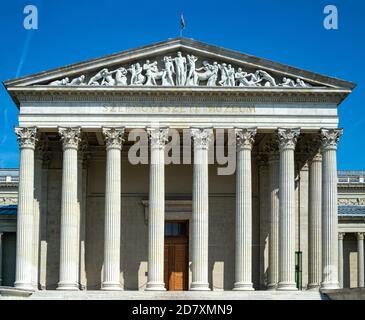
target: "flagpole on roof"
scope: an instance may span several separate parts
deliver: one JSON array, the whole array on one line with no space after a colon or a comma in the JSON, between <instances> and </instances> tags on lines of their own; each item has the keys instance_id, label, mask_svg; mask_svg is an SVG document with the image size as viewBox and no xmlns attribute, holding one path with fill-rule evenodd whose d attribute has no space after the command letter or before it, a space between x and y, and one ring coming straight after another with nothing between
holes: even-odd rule
<instances>
[{"instance_id":1,"label":"flagpole on roof","mask_svg":"<svg viewBox=\"0 0 365 320\"><path fill-rule=\"evenodd\" d=\"M183 12L181 12L181 26L180 33L180 37L182 37L185 26L185 24Z\"/></svg>"}]
</instances>

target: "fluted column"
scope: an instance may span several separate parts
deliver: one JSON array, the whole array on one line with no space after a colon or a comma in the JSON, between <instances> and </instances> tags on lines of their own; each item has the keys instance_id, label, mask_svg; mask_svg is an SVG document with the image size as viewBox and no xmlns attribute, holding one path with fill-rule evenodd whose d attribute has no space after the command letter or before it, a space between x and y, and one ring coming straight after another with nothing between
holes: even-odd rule
<instances>
[{"instance_id":1,"label":"fluted column","mask_svg":"<svg viewBox=\"0 0 365 320\"><path fill-rule=\"evenodd\" d=\"M243 128L236 128L237 156L236 179L236 205L235 260L235 281L233 290L253 290L252 277L252 183L251 160L251 153L257 129L253 128L251 129Z\"/></svg>"},{"instance_id":2,"label":"fluted column","mask_svg":"<svg viewBox=\"0 0 365 320\"><path fill-rule=\"evenodd\" d=\"M358 286L359 288L364 287L364 275L365 277L364 270L364 233L359 232L358 234L357 232L357 241L358 261Z\"/></svg>"},{"instance_id":3,"label":"fluted column","mask_svg":"<svg viewBox=\"0 0 365 320\"><path fill-rule=\"evenodd\" d=\"M209 144L213 135L213 129L209 128L192 128L191 133L194 143L194 158L193 177L192 214L192 282L190 290L201 291L205 291L210 290L208 279L208 222L209 214L208 203L209 199L208 178L208 152Z\"/></svg>"},{"instance_id":4,"label":"fluted column","mask_svg":"<svg viewBox=\"0 0 365 320\"><path fill-rule=\"evenodd\" d=\"M79 231L79 217L80 211L78 207L78 173L78 147L80 139L80 128L59 128L59 132L63 146L63 161L61 213L60 262L60 272L59 277L58 290L79 290Z\"/></svg>"},{"instance_id":5,"label":"fluted column","mask_svg":"<svg viewBox=\"0 0 365 320\"><path fill-rule=\"evenodd\" d=\"M149 195L148 237L148 280L146 290L155 291L165 290L164 277L164 246L165 200L165 177L164 173L165 159L164 155L165 149L165 145L168 140L168 128L150 128L146 128L150 139L150 172Z\"/></svg>"},{"instance_id":6,"label":"fluted column","mask_svg":"<svg viewBox=\"0 0 365 320\"><path fill-rule=\"evenodd\" d=\"M320 288L322 273L321 268L322 258L321 251L322 249L321 244L322 230L321 232L322 206L322 157L320 154L316 154L309 165L309 203L308 201L309 209L308 217L309 239L309 258L308 264L309 270L308 289Z\"/></svg>"},{"instance_id":7,"label":"fluted column","mask_svg":"<svg viewBox=\"0 0 365 320\"><path fill-rule=\"evenodd\" d=\"M277 287L279 279L279 157L278 153L274 153L269 156L269 179L270 201L270 222L269 245L269 257L268 280L268 289L274 289Z\"/></svg>"},{"instance_id":8,"label":"fluted column","mask_svg":"<svg viewBox=\"0 0 365 320\"><path fill-rule=\"evenodd\" d=\"M297 290L295 280L295 198L294 153L296 142L300 132L300 129L286 129L278 128L278 134L280 157L279 195L279 277L278 290Z\"/></svg>"},{"instance_id":9,"label":"fluted column","mask_svg":"<svg viewBox=\"0 0 365 320\"><path fill-rule=\"evenodd\" d=\"M342 129L321 129L321 138L322 142L321 146L322 156L322 278L321 289L335 289L339 288L338 271L338 238L337 193L337 169L336 152L339 139L342 133Z\"/></svg>"},{"instance_id":10,"label":"fluted column","mask_svg":"<svg viewBox=\"0 0 365 320\"><path fill-rule=\"evenodd\" d=\"M124 132L124 128L103 128L103 132L106 144L106 177L105 200L105 209L104 250L104 274L102 286L102 290L121 290L120 279L120 250L121 228L121 152Z\"/></svg>"},{"instance_id":11,"label":"fluted column","mask_svg":"<svg viewBox=\"0 0 365 320\"><path fill-rule=\"evenodd\" d=\"M33 246L33 234L34 212L34 152L36 140L36 134L37 130L35 127L29 128L20 127L15 129L20 147L20 157L19 180L18 199L17 222L17 233L16 264L15 287L21 289L33 290L32 282Z\"/></svg>"},{"instance_id":12,"label":"fluted column","mask_svg":"<svg viewBox=\"0 0 365 320\"><path fill-rule=\"evenodd\" d=\"M342 232L338 233L338 268L339 280L339 284L340 288L343 288L344 285L343 280L343 240L345 233L340 233Z\"/></svg>"}]
</instances>

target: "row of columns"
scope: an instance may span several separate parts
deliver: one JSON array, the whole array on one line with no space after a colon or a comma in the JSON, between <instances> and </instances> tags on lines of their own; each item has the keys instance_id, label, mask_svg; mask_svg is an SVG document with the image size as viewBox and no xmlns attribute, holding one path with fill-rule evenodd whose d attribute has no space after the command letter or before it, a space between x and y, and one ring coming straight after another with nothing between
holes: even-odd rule
<instances>
[{"instance_id":1,"label":"row of columns","mask_svg":"<svg viewBox=\"0 0 365 320\"><path fill-rule=\"evenodd\" d=\"M356 232L357 244L357 282L358 287L365 287L365 282L364 253L364 232ZM339 279L340 287L343 288L344 284L343 273L344 269L343 266L344 262L343 255L343 241L345 234L344 232L338 232L338 261Z\"/></svg>"},{"instance_id":2,"label":"row of columns","mask_svg":"<svg viewBox=\"0 0 365 320\"><path fill-rule=\"evenodd\" d=\"M322 278L322 288L338 288L337 209L337 190L336 149L341 130L331 129L321 129L322 145L321 144L322 164L313 160L311 174L310 196L313 203L310 207L310 261L314 266L310 270L310 282L312 286L317 286ZM274 156L269 160L271 195L270 199L271 217L269 268L269 287L281 290L296 290L295 275L295 201L294 152L297 139L300 133L299 129L281 129L277 130L279 157ZM80 128L59 128L63 149L63 161L61 214L60 269L58 290L79 290L79 270L80 208L78 204L78 150L81 132ZM257 128L236 128L237 164L236 185L235 281L233 290L253 290L252 281L252 212L251 154ZM106 144L105 236L104 247L104 264L102 290L121 290L120 282L121 178L121 156L124 128L102 128ZM213 128L192 128L191 133L194 143L194 149L192 233L192 278L191 290L209 290L208 275L208 219L209 215L208 202L208 148L213 135ZM164 290L164 223L165 219L164 152L165 145L168 140L168 128L146 128L150 141L151 158L150 167L148 244L148 281L146 290ZM20 172L17 241L16 288L33 289L31 272L33 255L31 248L34 235L33 223L34 209L34 150L37 139L36 128L16 128L20 147ZM322 258L318 250L320 243L322 238ZM322 193L322 202L318 199ZM323 178L321 184L321 169Z\"/></svg>"}]
</instances>

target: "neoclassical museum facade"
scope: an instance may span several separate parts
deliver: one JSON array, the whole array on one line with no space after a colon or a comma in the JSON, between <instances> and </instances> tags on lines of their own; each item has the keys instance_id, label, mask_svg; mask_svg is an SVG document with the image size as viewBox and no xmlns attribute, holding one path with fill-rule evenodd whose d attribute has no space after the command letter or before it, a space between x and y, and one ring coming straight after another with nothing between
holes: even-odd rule
<instances>
[{"instance_id":1,"label":"neoclassical museum facade","mask_svg":"<svg viewBox=\"0 0 365 320\"><path fill-rule=\"evenodd\" d=\"M356 85L348 82L184 38L178 38L100 58L8 81L3 83L19 110L19 126L15 129L20 148L20 157L16 247L15 287L20 289L65 290L262 290L339 289L344 269L339 266L339 241L336 149L343 130L338 128L338 107ZM235 170L228 170L233 161ZM362 281L364 276L362 256Z\"/></svg>"}]
</instances>

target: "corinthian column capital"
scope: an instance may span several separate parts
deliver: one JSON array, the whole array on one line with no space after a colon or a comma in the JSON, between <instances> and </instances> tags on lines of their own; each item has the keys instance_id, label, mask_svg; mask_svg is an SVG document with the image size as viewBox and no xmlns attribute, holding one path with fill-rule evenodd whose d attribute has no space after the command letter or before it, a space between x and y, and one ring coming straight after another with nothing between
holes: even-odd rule
<instances>
[{"instance_id":1,"label":"corinthian column capital","mask_svg":"<svg viewBox=\"0 0 365 320\"><path fill-rule=\"evenodd\" d=\"M106 144L106 149L112 148L121 149L122 145L124 141L123 137L125 129L124 127L116 128L109 128L103 127L102 130Z\"/></svg>"},{"instance_id":2,"label":"corinthian column capital","mask_svg":"<svg viewBox=\"0 0 365 320\"><path fill-rule=\"evenodd\" d=\"M210 143L213 136L213 129L211 128L191 128L191 135L193 139L195 146L197 146L204 149L208 149L209 147L209 143Z\"/></svg>"},{"instance_id":3,"label":"corinthian column capital","mask_svg":"<svg viewBox=\"0 0 365 320\"><path fill-rule=\"evenodd\" d=\"M343 240L343 239L345 235L345 233L341 232L339 232L338 235L338 240Z\"/></svg>"},{"instance_id":4,"label":"corinthian column capital","mask_svg":"<svg viewBox=\"0 0 365 320\"><path fill-rule=\"evenodd\" d=\"M328 150L330 149L335 150L337 149L337 145L341 136L343 133L343 129L328 129L322 128L320 134L321 132L321 145L324 150Z\"/></svg>"},{"instance_id":5,"label":"corinthian column capital","mask_svg":"<svg viewBox=\"0 0 365 320\"><path fill-rule=\"evenodd\" d=\"M364 234L365 233L359 232L355 235L357 236L357 240L361 240L359 241L364 240Z\"/></svg>"},{"instance_id":6,"label":"corinthian column capital","mask_svg":"<svg viewBox=\"0 0 365 320\"><path fill-rule=\"evenodd\" d=\"M82 128L78 127L73 128L69 127L66 128L60 127L58 129L59 134L60 134L64 149L72 148L77 149L80 141L81 139L81 129Z\"/></svg>"},{"instance_id":7,"label":"corinthian column capital","mask_svg":"<svg viewBox=\"0 0 365 320\"><path fill-rule=\"evenodd\" d=\"M237 147L237 151L240 149L247 149L251 150L253 145L257 130L256 128L235 128Z\"/></svg>"},{"instance_id":8,"label":"corinthian column capital","mask_svg":"<svg viewBox=\"0 0 365 320\"><path fill-rule=\"evenodd\" d=\"M20 148L29 148L34 149L37 141L37 128L35 127L17 127L14 129L17 136L17 138Z\"/></svg>"},{"instance_id":9,"label":"corinthian column capital","mask_svg":"<svg viewBox=\"0 0 365 320\"><path fill-rule=\"evenodd\" d=\"M151 143L151 147L164 148L166 143L168 140L168 138L169 128L165 127L161 128L157 127L147 127L146 129Z\"/></svg>"},{"instance_id":10,"label":"corinthian column capital","mask_svg":"<svg viewBox=\"0 0 365 320\"><path fill-rule=\"evenodd\" d=\"M297 139L300 133L300 129L298 128L278 128L277 132L279 147L280 150L287 149L292 149L294 150L296 145Z\"/></svg>"}]
</instances>

